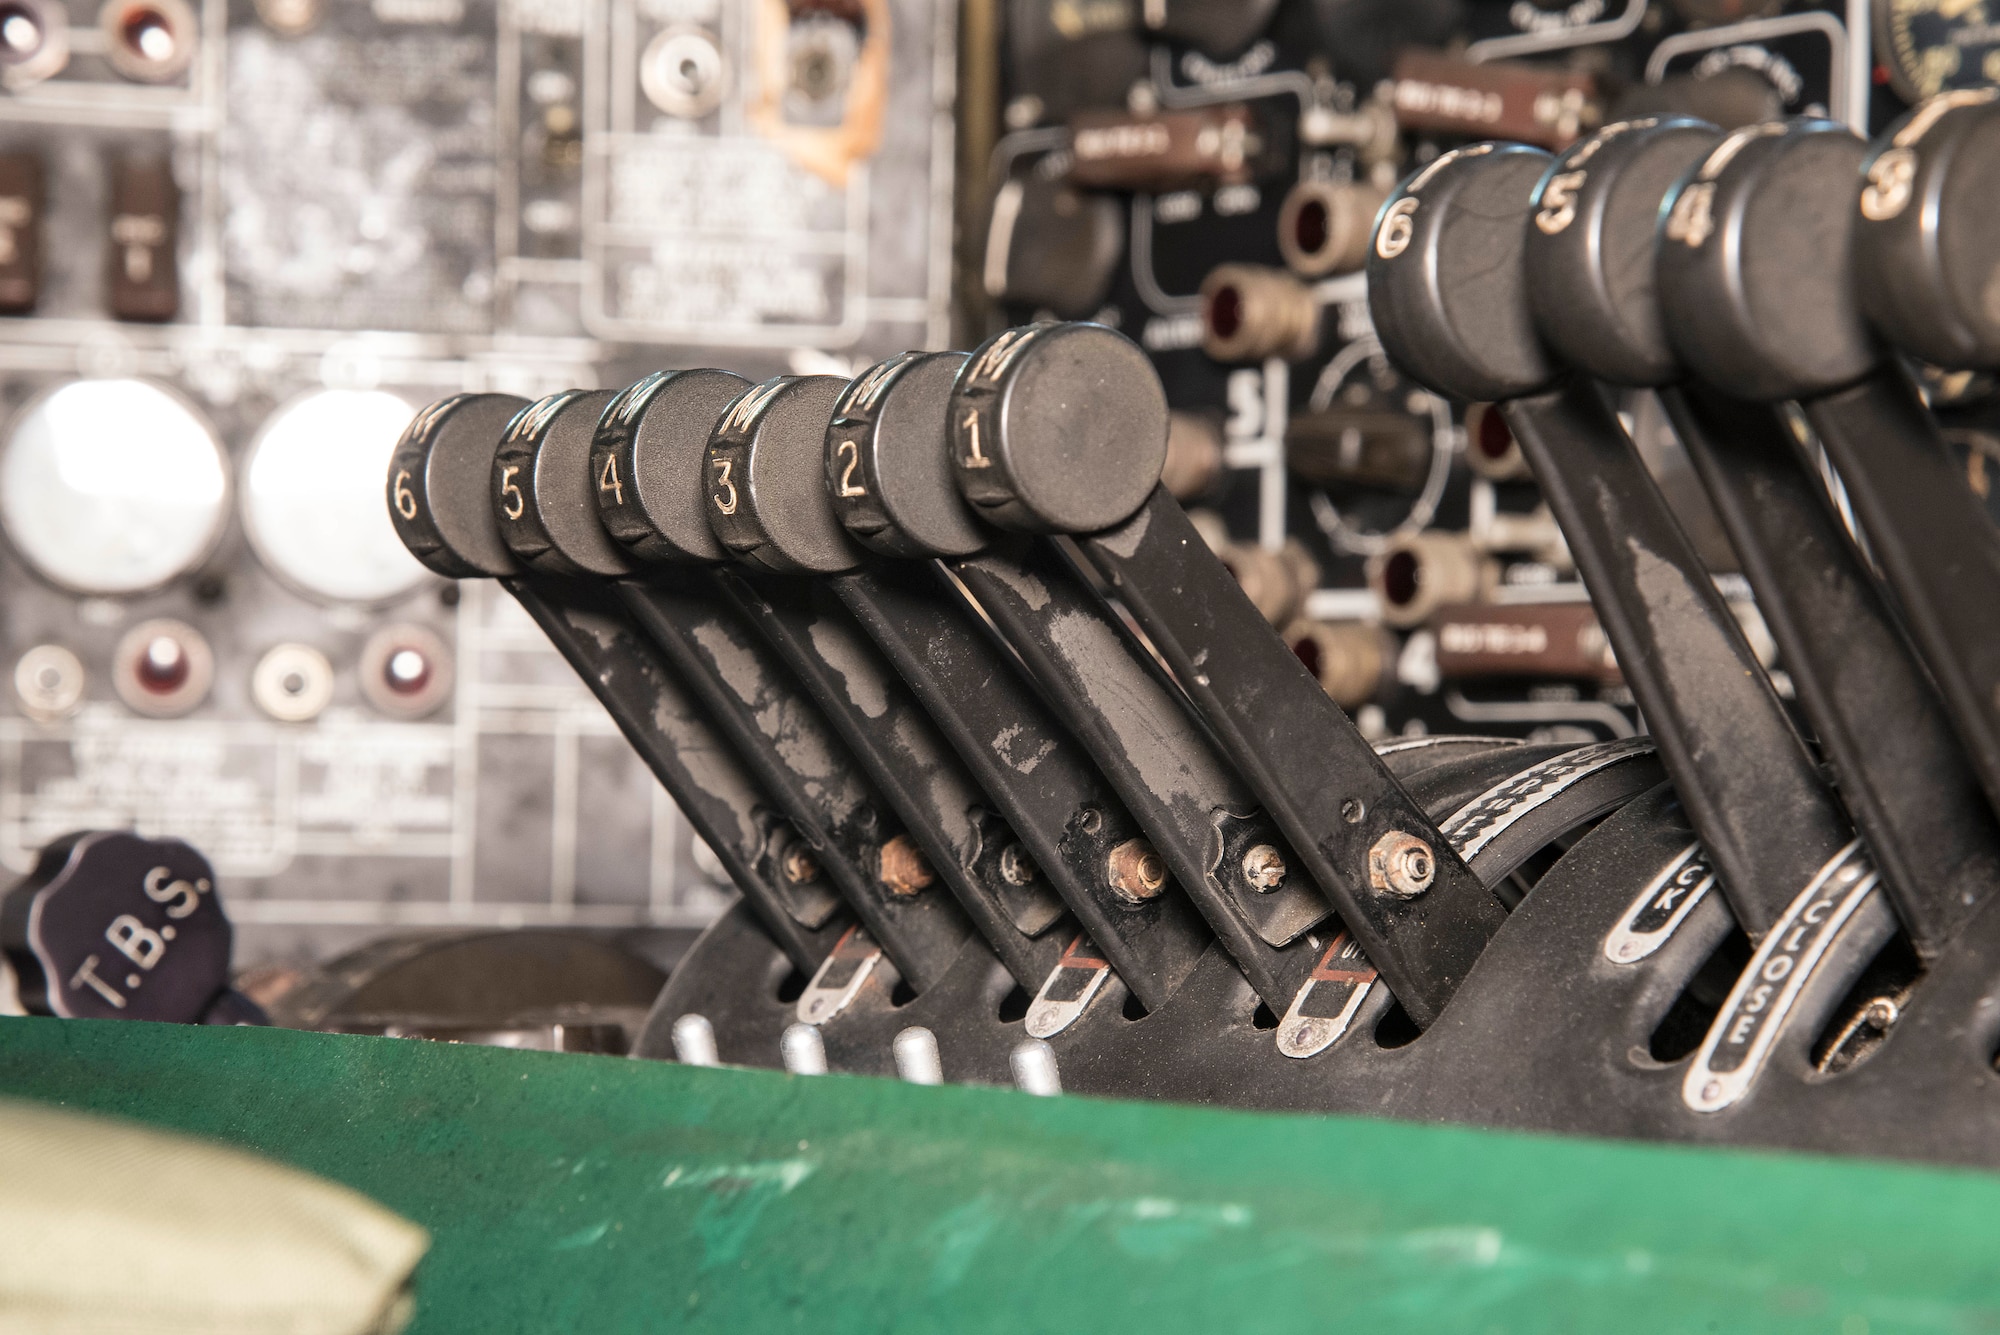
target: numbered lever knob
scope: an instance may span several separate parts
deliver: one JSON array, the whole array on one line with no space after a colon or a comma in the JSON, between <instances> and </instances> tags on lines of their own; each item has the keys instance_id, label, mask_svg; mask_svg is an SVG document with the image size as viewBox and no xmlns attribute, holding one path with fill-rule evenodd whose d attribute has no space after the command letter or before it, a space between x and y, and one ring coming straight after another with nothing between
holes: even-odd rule
<instances>
[{"instance_id":1,"label":"numbered lever knob","mask_svg":"<svg viewBox=\"0 0 2000 1335\"><path fill-rule=\"evenodd\" d=\"M547 396L521 410L507 426L492 462L492 504L504 541L525 564L547 573L615 577L631 573L637 567L623 547L613 541L599 518L590 466L592 442L599 418L614 396L610 391L569 390Z\"/></svg>"},{"instance_id":2,"label":"numbered lever knob","mask_svg":"<svg viewBox=\"0 0 2000 1335\"><path fill-rule=\"evenodd\" d=\"M990 340L962 366L953 390L950 422L952 458L962 493L984 520L1006 529L1046 533L1091 533L1108 528L1134 515L1158 482L1165 459L1169 417L1164 390L1150 360L1134 342L1101 324L1045 323L1013 329Z\"/></svg>"},{"instance_id":3,"label":"numbered lever knob","mask_svg":"<svg viewBox=\"0 0 2000 1335\"><path fill-rule=\"evenodd\" d=\"M1656 118L1611 125L1567 150L1550 165L1535 197L1525 252L1528 296L1538 334L1561 359L1614 384L1653 387L1677 381L1683 373L1663 327L1655 285L1656 214L1675 182L1714 149L1722 134L1712 125L1688 118Z\"/></svg>"},{"instance_id":4,"label":"numbered lever knob","mask_svg":"<svg viewBox=\"0 0 2000 1335\"><path fill-rule=\"evenodd\" d=\"M391 462L387 500L392 523L407 548L432 571L450 578L502 577L520 573L522 565L504 539L492 502L491 465L495 442L527 402L519 397L499 394L459 394L434 403L415 418L399 442Z\"/></svg>"},{"instance_id":5,"label":"numbered lever knob","mask_svg":"<svg viewBox=\"0 0 2000 1335\"><path fill-rule=\"evenodd\" d=\"M2000 165L2000 89L1990 87L1943 94L1920 107L1876 143L1863 165L1853 249L1856 295L1869 320L1891 341L1934 365L1954 369L1989 369L2000 365Z\"/></svg>"},{"instance_id":6,"label":"numbered lever knob","mask_svg":"<svg viewBox=\"0 0 2000 1335\"><path fill-rule=\"evenodd\" d=\"M954 384L967 356L958 352L912 352L884 361L853 382L839 400L825 438L825 480L836 514L850 535L872 551L899 557L970 555L984 547L989 536L957 489L952 463L942 439Z\"/></svg>"},{"instance_id":7,"label":"numbered lever knob","mask_svg":"<svg viewBox=\"0 0 2000 1335\"><path fill-rule=\"evenodd\" d=\"M715 425L706 451L708 520L715 535L733 555L753 565L774 572L836 573L854 568L866 555L829 511L821 494L821 456L827 428L848 382L837 377L782 377L766 381L739 396Z\"/></svg>"},{"instance_id":8,"label":"numbered lever knob","mask_svg":"<svg viewBox=\"0 0 2000 1335\"><path fill-rule=\"evenodd\" d=\"M199 852L181 840L150 840L128 832L85 832L62 837L42 849L34 870L0 900L0 944L17 974L22 1004L33 1013L76 1018L109 1018L198 1023L217 1010L228 1012L228 1020L257 1018L254 1007L228 993L233 931L216 892L214 870Z\"/></svg>"},{"instance_id":9,"label":"numbered lever knob","mask_svg":"<svg viewBox=\"0 0 2000 1335\"><path fill-rule=\"evenodd\" d=\"M1525 239L1518 224L1524 205L1550 161L1549 154L1526 146L1485 143L1445 153L1398 188L1380 215L1367 268L1371 311L1379 338L1398 367L1436 392L1473 401L1499 401L1534 393L1554 382L1558 370L1535 332L1523 254Z\"/></svg>"},{"instance_id":10,"label":"numbered lever knob","mask_svg":"<svg viewBox=\"0 0 2000 1335\"><path fill-rule=\"evenodd\" d=\"M721 562L729 556L709 525L704 455L709 434L731 402L751 387L751 381L724 370L701 369L654 372L621 391L601 416L591 448L590 475L594 481L597 512L605 528L641 562Z\"/></svg>"},{"instance_id":11,"label":"numbered lever knob","mask_svg":"<svg viewBox=\"0 0 2000 1335\"><path fill-rule=\"evenodd\" d=\"M1727 137L1706 156L1673 195L1661 224L1656 280L1671 345L1684 365L1702 380L1736 397L1764 401L1817 396L1859 381L1880 358L1843 267L1852 228L1853 184L1866 146L1844 126L1825 120L1796 120L1751 126Z\"/></svg>"}]
</instances>

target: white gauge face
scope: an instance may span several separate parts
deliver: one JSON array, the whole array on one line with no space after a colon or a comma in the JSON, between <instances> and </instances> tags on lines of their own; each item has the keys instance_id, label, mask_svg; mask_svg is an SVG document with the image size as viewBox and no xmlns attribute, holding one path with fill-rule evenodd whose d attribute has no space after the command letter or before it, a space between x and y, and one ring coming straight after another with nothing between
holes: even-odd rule
<instances>
[{"instance_id":1,"label":"white gauge face","mask_svg":"<svg viewBox=\"0 0 2000 1335\"><path fill-rule=\"evenodd\" d=\"M249 538L265 563L282 578L307 593L337 602L374 603L403 594L426 579L427 573L396 536L385 502L386 472L396 444L416 413L412 406L400 397L380 391L324 390L295 400L267 421L248 456L242 479L242 511Z\"/></svg>"},{"instance_id":2,"label":"white gauge face","mask_svg":"<svg viewBox=\"0 0 2000 1335\"><path fill-rule=\"evenodd\" d=\"M221 446L210 427L181 399L148 382L125 379L71 381L33 403L16 421L0 462L0 522L24 559L47 579L80 594L114 596L152 590L196 566L213 545L226 515L227 473Z\"/></svg>"}]
</instances>

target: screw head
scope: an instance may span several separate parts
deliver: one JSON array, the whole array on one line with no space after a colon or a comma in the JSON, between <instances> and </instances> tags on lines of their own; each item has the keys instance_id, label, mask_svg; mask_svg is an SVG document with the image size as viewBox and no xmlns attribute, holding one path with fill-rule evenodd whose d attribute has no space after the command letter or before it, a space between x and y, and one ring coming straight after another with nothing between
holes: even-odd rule
<instances>
[{"instance_id":1,"label":"screw head","mask_svg":"<svg viewBox=\"0 0 2000 1335\"><path fill-rule=\"evenodd\" d=\"M1086 834L1094 835L1102 829L1103 823L1103 814L1095 808L1087 808L1079 815L1078 822L1079 828Z\"/></svg>"},{"instance_id":2,"label":"screw head","mask_svg":"<svg viewBox=\"0 0 2000 1335\"><path fill-rule=\"evenodd\" d=\"M1350 798L1343 801L1340 810L1341 817L1348 823L1353 824L1359 823L1365 814L1365 804L1356 798Z\"/></svg>"},{"instance_id":3,"label":"screw head","mask_svg":"<svg viewBox=\"0 0 2000 1335\"><path fill-rule=\"evenodd\" d=\"M1900 1009L1895 1001L1888 997L1878 997L1871 1001L1864 1009L1861 1017L1863 1022L1876 1030L1885 1032L1894 1025L1900 1015Z\"/></svg>"},{"instance_id":4,"label":"screw head","mask_svg":"<svg viewBox=\"0 0 2000 1335\"><path fill-rule=\"evenodd\" d=\"M1135 838L1124 842L1114 848L1107 857L1107 880L1114 892L1129 902L1142 903L1157 897L1164 889L1168 871L1158 852L1144 839Z\"/></svg>"},{"instance_id":5,"label":"screw head","mask_svg":"<svg viewBox=\"0 0 2000 1335\"><path fill-rule=\"evenodd\" d=\"M1435 877L1436 863L1433 850L1421 839L1402 831L1390 831L1382 836L1370 849L1368 857L1369 879L1372 887L1400 898L1416 898L1429 889Z\"/></svg>"},{"instance_id":6,"label":"screw head","mask_svg":"<svg viewBox=\"0 0 2000 1335\"><path fill-rule=\"evenodd\" d=\"M821 868L811 851L802 843L794 843L782 853L780 861L781 872L789 884L800 885L817 880L821 874Z\"/></svg>"},{"instance_id":7,"label":"screw head","mask_svg":"<svg viewBox=\"0 0 2000 1335\"><path fill-rule=\"evenodd\" d=\"M999 860L999 870L1003 879L1011 885L1022 886L1034 883L1040 876L1039 869L1027 851L1018 843L1010 843L1002 850Z\"/></svg>"},{"instance_id":8,"label":"screw head","mask_svg":"<svg viewBox=\"0 0 2000 1335\"><path fill-rule=\"evenodd\" d=\"M1247 882L1259 892L1274 892L1284 884L1288 868L1279 850L1271 844L1259 844L1248 850L1242 859L1242 871Z\"/></svg>"},{"instance_id":9,"label":"screw head","mask_svg":"<svg viewBox=\"0 0 2000 1335\"><path fill-rule=\"evenodd\" d=\"M899 834L881 846L878 876L882 884L893 894L900 897L911 897L933 884L936 878L933 870L921 851L907 834Z\"/></svg>"}]
</instances>

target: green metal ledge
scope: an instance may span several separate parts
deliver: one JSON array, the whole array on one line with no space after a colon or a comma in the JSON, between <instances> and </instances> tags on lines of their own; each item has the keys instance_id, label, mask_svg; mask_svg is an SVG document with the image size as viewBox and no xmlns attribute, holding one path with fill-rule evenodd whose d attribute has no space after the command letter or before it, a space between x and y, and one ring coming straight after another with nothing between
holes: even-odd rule
<instances>
[{"instance_id":1,"label":"green metal ledge","mask_svg":"<svg viewBox=\"0 0 2000 1335\"><path fill-rule=\"evenodd\" d=\"M0 1021L0 1093L129 1117L251 1149L357 1188L433 1231L435 1245L417 1273L418 1332L905 1331L1827 1332L1831 1335L2000 1331L2000 1177L1860 1162L1558 1139L1327 1117L1269 1116L831 1076L814 1078L285 1031L14 1018Z\"/></svg>"}]
</instances>

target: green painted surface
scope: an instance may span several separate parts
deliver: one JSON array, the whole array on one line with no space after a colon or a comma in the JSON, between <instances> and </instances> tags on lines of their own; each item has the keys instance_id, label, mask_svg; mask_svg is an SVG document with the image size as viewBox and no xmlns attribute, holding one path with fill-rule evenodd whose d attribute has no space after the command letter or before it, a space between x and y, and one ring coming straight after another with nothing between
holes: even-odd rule
<instances>
[{"instance_id":1,"label":"green painted surface","mask_svg":"<svg viewBox=\"0 0 2000 1335\"><path fill-rule=\"evenodd\" d=\"M1792 1332L2000 1331L2000 1177L1884 1165L1507 1135L1339 1118L1277 1117L845 1078L784 1075L289 1032L50 1020L0 1020L0 1092L133 1117L251 1148L358 1188L434 1231L435 1245L418 1273L419 1332L938 1331Z\"/></svg>"}]
</instances>

